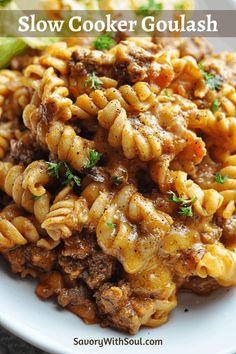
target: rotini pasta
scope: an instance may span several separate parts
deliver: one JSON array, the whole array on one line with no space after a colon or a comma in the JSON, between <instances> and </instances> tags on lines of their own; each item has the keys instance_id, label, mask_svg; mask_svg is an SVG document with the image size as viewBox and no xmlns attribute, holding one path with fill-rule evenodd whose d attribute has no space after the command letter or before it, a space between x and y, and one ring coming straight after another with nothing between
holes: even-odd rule
<instances>
[{"instance_id":1,"label":"rotini pasta","mask_svg":"<svg viewBox=\"0 0 236 354\"><path fill-rule=\"evenodd\" d=\"M1 175L0 189L10 196L16 204L21 206L29 212L34 213L38 221L42 222L45 218L48 213L50 205L50 194L46 192L43 186L36 187L35 185L40 182L47 183L49 179L48 177L41 179L41 171L44 176L44 172L41 169L42 164L33 163L33 166L28 166L26 172L23 166L19 165L13 165L7 162L0 162L0 177ZM35 196L30 190L37 193ZM38 199L33 198L39 196L41 197ZM26 188L24 189L23 184Z\"/></svg>"},{"instance_id":2,"label":"rotini pasta","mask_svg":"<svg viewBox=\"0 0 236 354\"><path fill-rule=\"evenodd\" d=\"M78 97L75 103L76 107L73 110L74 115L81 119L89 119L92 117L96 117L100 109L105 108L109 101L116 99L120 102L121 106L128 111L147 111L151 106L155 104L155 96L149 87L147 83L141 82L136 82L133 86L125 85L119 87L119 89L114 88L110 88L103 90L96 90L90 93L90 95L84 94Z\"/></svg>"},{"instance_id":3,"label":"rotini pasta","mask_svg":"<svg viewBox=\"0 0 236 354\"><path fill-rule=\"evenodd\" d=\"M106 253L113 255L122 263L127 273L135 273L144 267L147 261L157 250L161 239L169 229L173 219L166 214L160 211L156 210L151 201L142 197L132 185L123 187L117 194L113 195L106 191L100 192L96 185L93 184L86 187L82 194L87 201L89 206L88 221L90 226L95 227L97 236L98 243ZM146 215L149 216L147 221Z\"/></svg>"},{"instance_id":4,"label":"rotini pasta","mask_svg":"<svg viewBox=\"0 0 236 354\"><path fill-rule=\"evenodd\" d=\"M62 238L67 238L71 236L74 231L80 231L88 220L88 209L86 200L82 197L78 197L72 193L70 185L69 187L67 187L58 194L55 199L46 218L42 224L42 228L46 229L47 232L54 241L56 241Z\"/></svg>"},{"instance_id":5,"label":"rotini pasta","mask_svg":"<svg viewBox=\"0 0 236 354\"><path fill-rule=\"evenodd\" d=\"M209 275L216 279L222 286L231 286L235 285L235 275L236 269L235 256L235 252L226 249L223 245L219 243L220 244L208 245L206 247L206 252L203 257L197 265L196 270L196 274L203 278Z\"/></svg>"},{"instance_id":6,"label":"rotini pasta","mask_svg":"<svg viewBox=\"0 0 236 354\"><path fill-rule=\"evenodd\" d=\"M0 126L0 159L4 159L3 158L8 151L10 147L10 140L14 137L11 123L1 123Z\"/></svg>"},{"instance_id":7,"label":"rotini pasta","mask_svg":"<svg viewBox=\"0 0 236 354\"><path fill-rule=\"evenodd\" d=\"M86 139L82 138L76 134L75 130L70 126L64 124L60 121L54 121L48 124L44 122L40 119L40 115L38 110L36 106L31 104L25 108L24 113L24 122L26 126L30 129L33 134L44 149L48 149L53 155L55 159L66 161L70 163L72 167L79 171L85 167L89 160L89 155L94 146L93 142Z\"/></svg>"},{"instance_id":8,"label":"rotini pasta","mask_svg":"<svg viewBox=\"0 0 236 354\"><path fill-rule=\"evenodd\" d=\"M12 204L1 211L0 216L0 252L2 252L18 246L26 244L28 241L32 242L36 242L39 240L40 236L38 232L36 225L35 227L36 221L31 217L27 217L21 209L16 206L17 205Z\"/></svg>"},{"instance_id":9,"label":"rotini pasta","mask_svg":"<svg viewBox=\"0 0 236 354\"><path fill-rule=\"evenodd\" d=\"M87 323L99 322L133 334L142 326L155 327L165 323L177 303L176 296L180 288L189 289L200 294L208 293L220 286L236 286L235 236L236 232L236 133L235 56L231 53L213 54L206 40L191 38L129 38L122 40L105 35L106 45L103 50L103 37L95 39L71 39L48 46L45 50L29 52L13 58L9 69L0 71L0 179L1 201L0 224L0 252L11 266L12 271L24 277L29 275L39 279L36 294L43 299L54 297L59 304L79 316ZM58 0L57 7L62 10L63 4Z\"/></svg>"}]
</instances>

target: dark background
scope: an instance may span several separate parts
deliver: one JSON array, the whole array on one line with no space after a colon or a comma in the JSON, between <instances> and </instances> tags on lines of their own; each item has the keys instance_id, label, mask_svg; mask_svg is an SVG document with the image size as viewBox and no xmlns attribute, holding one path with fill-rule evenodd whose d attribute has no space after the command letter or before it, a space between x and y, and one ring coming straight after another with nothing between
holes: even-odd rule
<instances>
[{"instance_id":1,"label":"dark background","mask_svg":"<svg viewBox=\"0 0 236 354\"><path fill-rule=\"evenodd\" d=\"M20 339L11 334L4 329L0 327L0 354L50 354L35 348L35 347L32 346Z\"/></svg>"}]
</instances>

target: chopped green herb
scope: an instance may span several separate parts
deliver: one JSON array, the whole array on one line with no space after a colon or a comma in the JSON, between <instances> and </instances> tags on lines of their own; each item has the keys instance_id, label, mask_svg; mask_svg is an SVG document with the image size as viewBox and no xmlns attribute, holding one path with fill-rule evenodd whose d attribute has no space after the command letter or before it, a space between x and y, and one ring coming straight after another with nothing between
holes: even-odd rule
<instances>
[{"instance_id":1,"label":"chopped green herb","mask_svg":"<svg viewBox=\"0 0 236 354\"><path fill-rule=\"evenodd\" d=\"M193 216L192 205L188 206L181 206L178 213L184 216L191 217Z\"/></svg>"},{"instance_id":2,"label":"chopped green herb","mask_svg":"<svg viewBox=\"0 0 236 354\"><path fill-rule=\"evenodd\" d=\"M110 34L104 34L97 38L93 43L95 49L100 50L109 49L116 44L115 40L113 40Z\"/></svg>"},{"instance_id":3,"label":"chopped green herb","mask_svg":"<svg viewBox=\"0 0 236 354\"><path fill-rule=\"evenodd\" d=\"M190 200L186 200L182 198L177 196L173 191L169 191L168 193L170 196L169 200L176 203L180 203L182 205L189 204L189 203L193 204L196 200L196 197L194 197L194 198Z\"/></svg>"},{"instance_id":4,"label":"chopped green herb","mask_svg":"<svg viewBox=\"0 0 236 354\"><path fill-rule=\"evenodd\" d=\"M223 176L219 173L216 173L215 177L215 181L219 184L223 184L227 181L229 177L227 176Z\"/></svg>"},{"instance_id":5,"label":"chopped green herb","mask_svg":"<svg viewBox=\"0 0 236 354\"><path fill-rule=\"evenodd\" d=\"M57 179L59 179L59 173L61 166L61 162L55 163L51 162L47 162L48 166L48 174L53 177Z\"/></svg>"},{"instance_id":6,"label":"chopped green herb","mask_svg":"<svg viewBox=\"0 0 236 354\"><path fill-rule=\"evenodd\" d=\"M79 177L75 175L74 175L69 166L66 162L63 162L65 169L65 174L66 180L62 183L66 184L70 184L72 182L76 182L74 183L78 186L80 186L81 182L81 181L80 177Z\"/></svg>"},{"instance_id":7,"label":"chopped green herb","mask_svg":"<svg viewBox=\"0 0 236 354\"><path fill-rule=\"evenodd\" d=\"M94 71L93 73L89 74L87 79L84 82L84 87L88 87L88 86L93 89L95 90L99 88L98 87L102 85L102 82L96 75Z\"/></svg>"},{"instance_id":8,"label":"chopped green herb","mask_svg":"<svg viewBox=\"0 0 236 354\"><path fill-rule=\"evenodd\" d=\"M203 65L201 61L198 65L202 75L204 77L206 85L211 89L218 90L222 87L223 81L222 77L216 74L217 75L214 75L205 71L203 68Z\"/></svg>"},{"instance_id":9,"label":"chopped green herb","mask_svg":"<svg viewBox=\"0 0 236 354\"><path fill-rule=\"evenodd\" d=\"M173 9L177 11L180 10L185 10L185 2L184 1L182 2L176 3L173 5Z\"/></svg>"},{"instance_id":10,"label":"chopped green herb","mask_svg":"<svg viewBox=\"0 0 236 354\"><path fill-rule=\"evenodd\" d=\"M192 205L196 202L197 198L195 197L190 200L187 200L177 196L173 191L169 191L168 193L170 196L169 200L176 203L180 203L180 207L178 213L185 216L189 216L189 217L193 216ZM191 205L186 205L189 204Z\"/></svg>"},{"instance_id":11,"label":"chopped green herb","mask_svg":"<svg viewBox=\"0 0 236 354\"><path fill-rule=\"evenodd\" d=\"M33 199L36 200L40 200L42 196L35 196L34 194Z\"/></svg>"},{"instance_id":12,"label":"chopped green herb","mask_svg":"<svg viewBox=\"0 0 236 354\"><path fill-rule=\"evenodd\" d=\"M116 224L109 222L107 222L107 226L112 229L115 229L116 228Z\"/></svg>"},{"instance_id":13,"label":"chopped green herb","mask_svg":"<svg viewBox=\"0 0 236 354\"><path fill-rule=\"evenodd\" d=\"M170 101L175 101L175 98L171 96L170 92L166 89L164 91L165 98L169 100Z\"/></svg>"},{"instance_id":14,"label":"chopped green herb","mask_svg":"<svg viewBox=\"0 0 236 354\"><path fill-rule=\"evenodd\" d=\"M48 162L48 171L49 175L57 179L61 178L60 177L60 175L59 175L61 167L64 167L65 171L65 176L64 174L65 179L63 183L64 184L69 184L74 181L77 186L80 186L81 181L80 177L77 176L73 174L73 173L67 162L63 161L57 162L59 163Z\"/></svg>"},{"instance_id":15,"label":"chopped green herb","mask_svg":"<svg viewBox=\"0 0 236 354\"><path fill-rule=\"evenodd\" d=\"M114 184L118 186L122 184L123 182L123 177L121 176L112 176L112 180Z\"/></svg>"},{"instance_id":16,"label":"chopped green herb","mask_svg":"<svg viewBox=\"0 0 236 354\"><path fill-rule=\"evenodd\" d=\"M220 106L220 103L217 99L213 102L212 107L212 112L215 113L217 112Z\"/></svg>"},{"instance_id":17,"label":"chopped green herb","mask_svg":"<svg viewBox=\"0 0 236 354\"><path fill-rule=\"evenodd\" d=\"M139 15L146 16L155 14L156 11L160 11L163 10L163 4L161 3L156 3L155 0L148 0L147 4L142 5L138 8L137 13Z\"/></svg>"},{"instance_id":18,"label":"chopped green herb","mask_svg":"<svg viewBox=\"0 0 236 354\"><path fill-rule=\"evenodd\" d=\"M89 157L89 162L86 164L85 168L90 169L95 166L100 159L102 155L102 154L94 150L90 150Z\"/></svg>"}]
</instances>

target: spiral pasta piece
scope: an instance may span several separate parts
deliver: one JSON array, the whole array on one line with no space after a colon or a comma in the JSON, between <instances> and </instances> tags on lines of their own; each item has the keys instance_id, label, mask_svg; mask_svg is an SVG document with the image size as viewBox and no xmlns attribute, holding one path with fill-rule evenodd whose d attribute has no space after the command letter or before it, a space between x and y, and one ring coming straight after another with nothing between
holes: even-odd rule
<instances>
[{"instance_id":1,"label":"spiral pasta piece","mask_svg":"<svg viewBox=\"0 0 236 354\"><path fill-rule=\"evenodd\" d=\"M155 301L155 310L151 316L150 315L145 325L149 327L155 327L159 326L167 321L169 313L174 309L177 304L175 293L176 293L176 285L174 284L170 270L164 265L162 260L158 259L158 257L152 257L146 265L146 268L135 274L129 274L125 277L129 282L130 287L136 296L145 297L151 296Z\"/></svg>"},{"instance_id":2,"label":"spiral pasta piece","mask_svg":"<svg viewBox=\"0 0 236 354\"><path fill-rule=\"evenodd\" d=\"M216 190L212 189L203 190L195 183L191 180L187 178L187 174L183 172L179 171L173 173L174 184L174 188L178 193L178 195L182 196L187 199L189 198L190 200L196 198L196 200L193 207L197 214L204 216L213 215L220 207L222 205L223 199L222 195L217 192Z\"/></svg>"},{"instance_id":3,"label":"spiral pasta piece","mask_svg":"<svg viewBox=\"0 0 236 354\"><path fill-rule=\"evenodd\" d=\"M105 108L98 113L98 121L101 126L109 131L108 136L108 141L111 146L115 148L122 148L124 154L128 159L132 159L136 157L143 161L157 160L166 152L175 154L183 150L186 146L191 144L193 150L196 145L197 135L187 129L184 115L186 114L179 105L173 106L165 102L154 111L155 114L147 113L141 113L137 116L129 117L124 109L118 100L113 100L107 104ZM201 153L200 162L205 153L204 142L201 147L192 154ZM178 146L178 151L174 148Z\"/></svg>"},{"instance_id":4,"label":"spiral pasta piece","mask_svg":"<svg viewBox=\"0 0 236 354\"><path fill-rule=\"evenodd\" d=\"M189 97L190 93L194 90L194 93L197 97L205 95L207 90L206 86L204 83L201 72L196 59L190 56L185 56L179 59L179 56L175 56L172 60L173 67L175 76L173 81L171 82L170 86L176 94L178 94L184 97Z\"/></svg>"},{"instance_id":5,"label":"spiral pasta piece","mask_svg":"<svg viewBox=\"0 0 236 354\"><path fill-rule=\"evenodd\" d=\"M77 97L75 104L77 106L73 110L74 115L84 120L89 119L92 117L96 117L100 109L102 109L112 100L117 99L120 103L123 108L127 111L131 111L133 110L142 112L143 111L147 111L155 102L155 94L151 90L148 84L144 82L136 82L133 86L127 85L120 86L119 89L113 88L109 88L105 90L98 90L92 91L89 95L85 94Z\"/></svg>"},{"instance_id":6,"label":"spiral pasta piece","mask_svg":"<svg viewBox=\"0 0 236 354\"><path fill-rule=\"evenodd\" d=\"M175 286L170 278L168 282L163 282L159 279L157 274L160 274L161 280L163 276L154 265L156 258L154 257L148 265L150 273L143 271L137 274L128 275L128 280L115 283L105 283L95 294L97 304L101 313L112 327L117 327L129 332L131 334L135 334L142 325L150 327L156 327L166 322L170 312L177 304L175 293ZM138 290L143 286L146 280L151 286L151 291L145 292L145 295ZM121 321L124 317L129 319L126 321ZM159 281L159 289L156 287ZM157 295L158 293L162 295Z\"/></svg>"},{"instance_id":7,"label":"spiral pasta piece","mask_svg":"<svg viewBox=\"0 0 236 354\"><path fill-rule=\"evenodd\" d=\"M204 278L210 276L217 280L218 283L223 286L232 286L236 285L236 255L234 251L231 251L224 247L224 245L220 243L215 244L206 246L206 251L203 257L197 265L196 269L196 273L199 277Z\"/></svg>"},{"instance_id":8,"label":"spiral pasta piece","mask_svg":"<svg viewBox=\"0 0 236 354\"><path fill-rule=\"evenodd\" d=\"M13 132L11 123L1 123L0 126L0 159L2 159L5 155L8 150L9 150L10 146L10 141L13 137Z\"/></svg>"},{"instance_id":9,"label":"spiral pasta piece","mask_svg":"<svg viewBox=\"0 0 236 354\"><path fill-rule=\"evenodd\" d=\"M162 150L161 142L157 132L158 128L154 132L153 124L158 122L154 122L154 116L148 123L148 117L140 115L137 123L137 127L133 127L130 120L128 118L125 110L121 106L118 100L113 100L102 110L98 114L98 120L100 125L104 128L109 130L108 141L110 145L116 148L122 147L124 154L128 159L132 159L136 157L143 161L148 161L161 156Z\"/></svg>"},{"instance_id":10,"label":"spiral pasta piece","mask_svg":"<svg viewBox=\"0 0 236 354\"><path fill-rule=\"evenodd\" d=\"M204 98L204 108L207 108L213 111L213 113L217 113L221 112L225 114L226 117L235 117L236 113L236 92L234 86L230 84L226 83L222 85L222 87L218 90L212 90L208 91L208 92ZM196 99L195 102L199 107L199 108L203 108L202 100L200 99Z\"/></svg>"},{"instance_id":11,"label":"spiral pasta piece","mask_svg":"<svg viewBox=\"0 0 236 354\"><path fill-rule=\"evenodd\" d=\"M221 191L220 194L222 196L223 200L221 207L217 211L217 215L222 217L226 219L230 218L234 213L236 209L236 191L234 190L223 190L225 191Z\"/></svg>"},{"instance_id":12,"label":"spiral pasta piece","mask_svg":"<svg viewBox=\"0 0 236 354\"><path fill-rule=\"evenodd\" d=\"M52 178L50 176L48 172L48 164L43 160L37 160L39 161L34 161L26 167L23 173L22 186L23 189L28 189L34 196L39 197L40 197L46 193L46 189L43 187L48 185L52 182Z\"/></svg>"},{"instance_id":13,"label":"spiral pasta piece","mask_svg":"<svg viewBox=\"0 0 236 354\"><path fill-rule=\"evenodd\" d=\"M39 222L43 222L43 221L48 213L50 205L50 195L47 191L39 198L34 199L34 195L29 191L31 189L35 191L34 167L31 171L28 166L28 170L24 177L24 166L18 165L14 165L10 163L6 162L0 162L0 189L10 196L14 201L18 205L22 207L29 212L34 214L36 218ZM42 192L42 189L35 189L39 196ZM30 189L25 189L23 187L24 178L25 178L25 186L29 187ZM32 174L32 180L27 174L27 173ZM36 173L37 176L37 170ZM45 180L48 181L48 179Z\"/></svg>"},{"instance_id":14,"label":"spiral pasta piece","mask_svg":"<svg viewBox=\"0 0 236 354\"><path fill-rule=\"evenodd\" d=\"M75 170L79 171L83 170L89 161L90 152L94 147L94 143L77 135L74 129L70 126L65 125L63 122L58 121L54 121L46 125L42 119L41 121L39 111L34 104L30 104L25 108L23 117L25 125L30 129L33 134L44 149L49 150L53 154L54 158L63 161L68 161Z\"/></svg>"},{"instance_id":15,"label":"spiral pasta piece","mask_svg":"<svg viewBox=\"0 0 236 354\"><path fill-rule=\"evenodd\" d=\"M208 216L212 215L219 210L222 204L224 199L222 195L214 189L202 189L199 185L195 183L190 179L189 180L186 172L180 171L172 171L169 167L170 162L169 159L165 159L158 162L153 163L150 170L153 179L160 187L163 192L176 191L178 195L182 198L186 200L195 200L193 207L194 211L199 215L204 216Z\"/></svg>"},{"instance_id":16,"label":"spiral pasta piece","mask_svg":"<svg viewBox=\"0 0 236 354\"><path fill-rule=\"evenodd\" d=\"M236 155L232 155L226 154L223 158L222 168L217 172L222 179L223 177L222 183L217 183L216 181L213 185L213 188L219 191L222 197L223 197L223 201L221 207L217 212L217 216L218 215L226 219L230 218L234 214L236 207L236 195L235 191L236 187ZM219 156L219 157L223 157L219 153Z\"/></svg>"},{"instance_id":17,"label":"spiral pasta piece","mask_svg":"<svg viewBox=\"0 0 236 354\"><path fill-rule=\"evenodd\" d=\"M98 242L102 249L107 253L117 258L122 264L127 273L135 273L144 267L147 261L157 250L161 239L170 228L172 222L172 218L166 214L156 209L151 201L141 196L133 185L124 186L121 190L114 194L105 190L101 193L95 184L91 184L82 192L81 196L85 198L89 206L88 221L88 225L95 228Z\"/></svg>"},{"instance_id":18,"label":"spiral pasta piece","mask_svg":"<svg viewBox=\"0 0 236 354\"><path fill-rule=\"evenodd\" d=\"M44 110L49 112L49 114L53 116L49 119L55 120L59 120L66 121L72 118L72 114L71 109L72 101L68 98L69 90L65 86L64 81L57 76L53 68L51 67L44 72L41 80L39 85L38 94L41 100L41 104Z\"/></svg>"},{"instance_id":19,"label":"spiral pasta piece","mask_svg":"<svg viewBox=\"0 0 236 354\"><path fill-rule=\"evenodd\" d=\"M54 201L46 218L42 224L42 228L46 229L47 232L51 238L55 241L65 238L70 237L74 231L81 231L82 227L84 226L88 219L88 209L86 200L82 197L78 197L72 193L71 187L66 187L57 195Z\"/></svg>"},{"instance_id":20,"label":"spiral pasta piece","mask_svg":"<svg viewBox=\"0 0 236 354\"><path fill-rule=\"evenodd\" d=\"M3 109L4 100L7 98L11 91L9 87L9 85L11 81L12 80L19 77L20 74L18 72L14 72L9 70L1 70L0 73L0 117L1 117L3 110Z\"/></svg>"},{"instance_id":21,"label":"spiral pasta piece","mask_svg":"<svg viewBox=\"0 0 236 354\"><path fill-rule=\"evenodd\" d=\"M29 65L25 70L24 73L26 79L25 82L28 86L36 90L39 86L41 78L42 79L45 72L48 68L52 68L61 75L66 75L68 72L68 62L70 58L72 50L68 48L67 44L64 42L58 42L46 48L43 55L39 57L35 58L34 63Z\"/></svg>"},{"instance_id":22,"label":"spiral pasta piece","mask_svg":"<svg viewBox=\"0 0 236 354\"><path fill-rule=\"evenodd\" d=\"M41 236L39 234L36 220L31 216L26 216L22 209L16 205L12 204L3 209L0 213L0 252L4 252L9 250L12 248L26 244L28 242L37 242Z\"/></svg>"},{"instance_id":23,"label":"spiral pasta piece","mask_svg":"<svg viewBox=\"0 0 236 354\"><path fill-rule=\"evenodd\" d=\"M22 112L25 106L29 103L30 99L30 93L28 88L24 86L23 80L23 76L20 72L4 69L6 70L0 70L0 119L7 121L16 121L16 119Z\"/></svg>"},{"instance_id":24,"label":"spiral pasta piece","mask_svg":"<svg viewBox=\"0 0 236 354\"><path fill-rule=\"evenodd\" d=\"M218 112L214 115L211 111L207 110L200 110L196 112L192 112L189 118L189 129L199 129L208 135L213 141L214 145L221 147L221 142L224 138L224 142L227 146L227 150L232 153L236 148L236 117L226 117L224 113Z\"/></svg>"}]
</instances>

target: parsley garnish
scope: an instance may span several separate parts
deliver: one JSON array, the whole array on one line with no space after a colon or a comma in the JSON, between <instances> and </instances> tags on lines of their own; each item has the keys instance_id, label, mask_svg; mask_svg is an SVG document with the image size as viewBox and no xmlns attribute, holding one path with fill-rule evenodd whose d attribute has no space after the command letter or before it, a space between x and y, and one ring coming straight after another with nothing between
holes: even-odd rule
<instances>
[{"instance_id":1,"label":"parsley garnish","mask_svg":"<svg viewBox=\"0 0 236 354\"><path fill-rule=\"evenodd\" d=\"M97 77L95 72L93 72L87 76L89 77L84 81L84 85L82 86L86 87L91 86L89 87L95 90L99 88L98 87L102 85L102 81Z\"/></svg>"},{"instance_id":2,"label":"parsley garnish","mask_svg":"<svg viewBox=\"0 0 236 354\"><path fill-rule=\"evenodd\" d=\"M163 10L163 4L161 3L156 3L155 0L148 0L147 4L143 5L138 8L137 13L139 15L145 16L152 15L154 13L155 15L155 11L159 11Z\"/></svg>"},{"instance_id":3,"label":"parsley garnish","mask_svg":"<svg viewBox=\"0 0 236 354\"><path fill-rule=\"evenodd\" d=\"M192 205L188 206L181 206L178 213L184 216L191 217L193 216Z\"/></svg>"},{"instance_id":4,"label":"parsley garnish","mask_svg":"<svg viewBox=\"0 0 236 354\"><path fill-rule=\"evenodd\" d=\"M107 222L107 226L112 229L114 230L116 228L116 224L109 222Z\"/></svg>"},{"instance_id":5,"label":"parsley garnish","mask_svg":"<svg viewBox=\"0 0 236 354\"><path fill-rule=\"evenodd\" d=\"M71 184L69 183L73 182L78 186L80 186L81 182L81 180L79 176L74 175L69 166L66 162L63 162L65 169L65 174L66 180L62 183L65 184Z\"/></svg>"},{"instance_id":6,"label":"parsley garnish","mask_svg":"<svg viewBox=\"0 0 236 354\"><path fill-rule=\"evenodd\" d=\"M110 49L112 46L116 45L116 44L115 40L113 40L110 34L104 34L97 38L93 43L94 47L98 50Z\"/></svg>"},{"instance_id":7,"label":"parsley garnish","mask_svg":"<svg viewBox=\"0 0 236 354\"><path fill-rule=\"evenodd\" d=\"M190 200L186 200L182 198L177 196L173 191L169 191L168 193L170 196L169 200L173 202L180 203L182 205L184 205L190 203L194 203L196 201L196 197L194 197L194 198Z\"/></svg>"},{"instance_id":8,"label":"parsley garnish","mask_svg":"<svg viewBox=\"0 0 236 354\"><path fill-rule=\"evenodd\" d=\"M199 68L203 77L204 77L206 85L211 89L218 90L222 87L223 81L222 77L216 74L216 75L211 74L207 72L203 69L203 64L201 63L199 63Z\"/></svg>"},{"instance_id":9,"label":"parsley garnish","mask_svg":"<svg viewBox=\"0 0 236 354\"><path fill-rule=\"evenodd\" d=\"M190 200L187 200L177 196L173 191L169 191L168 193L170 196L169 200L176 203L180 203L181 207L180 205L179 211L178 213L182 215L192 217L193 215L192 206L196 202L197 198L195 197ZM187 204L191 204L191 205L187 205Z\"/></svg>"},{"instance_id":10,"label":"parsley garnish","mask_svg":"<svg viewBox=\"0 0 236 354\"><path fill-rule=\"evenodd\" d=\"M170 101L175 101L175 98L171 96L170 92L166 89L165 88L164 93L165 98L169 100Z\"/></svg>"},{"instance_id":11,"label":"parsley garnish","mask_svg":"<svg viewBox=\"0 0 236 354\"><path fill-rule=\"evenodd\" d=\"M123 177L121 176L112 176L112 180L114 184L118 186L122 184L123 182Z\"/></svg>"},{"instance_id":12,"label":"parsley garnish","mask_svg":"<svg viewBox=\"0 0 236 354\"><path fill-rule=\"evenodd\" d=\"M49 162L47 162L48 166L48 174L53 177L57 179L59 179L59 173L61 166L61 162L57 163Z\"/></svg>"},{"instance_id":13,"label":"parsley garnish","mask_svg":"<svg viewBox=\"0 0 236 354\"><path fill-rule=\"evenodd\" d=\"M217 112L220 106L220 103L217 99L213 102L212 107L212 112L215 113Z\"/></svg>"},{"instance_id":14,"label":"parsley garnish","mask_svg":"<svg viewBox=\"0 0 236 354\"><path fill-rule=\"evenodd\" d=\"M59 161L58 163L48 162L48 171L49 175L57 179L61 178L60 177L59 174L62 166L63 168L64 166L65 172L63 184L69 184L74 181L77 186L80 186L81 180L79 176L74 175L68 163L64 161Z\"/></svg>"},{"instance_id":15,"label":"parsley garnish","mask_svg":"<svg viewBox=\"0 0 236 354\"><path fill-rule=\"evenodd\" d=\"M89 162L87 163L85 167L86 169L90 169L95 166L100 159L102 155L102 154L94 150L90 150L89 157Z\"/></svg>"},{"instance_id":16,"label":"parsley garnish","mask_svg":"<svg viewBox=\"0 0 236 354\"><path fill-rule=\"evenodd\" d=\"M33 199L36 200L40 200L42 196L39 196L33 195Z\"/></svg>"},{"instance_id":17,"label":"parsley garnish","mask_svg":"<svg viewBox=\"0 0 236 354\"><path fill-rule=\"evenodd\" d=\"M227 181L229 177L225 176L223 176L219 173L216 173L215 177L215 181L219 184L223 184Z\"/></svg>"}]
</instances>

